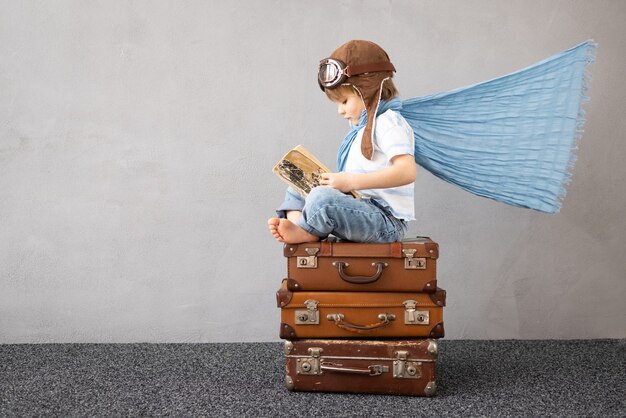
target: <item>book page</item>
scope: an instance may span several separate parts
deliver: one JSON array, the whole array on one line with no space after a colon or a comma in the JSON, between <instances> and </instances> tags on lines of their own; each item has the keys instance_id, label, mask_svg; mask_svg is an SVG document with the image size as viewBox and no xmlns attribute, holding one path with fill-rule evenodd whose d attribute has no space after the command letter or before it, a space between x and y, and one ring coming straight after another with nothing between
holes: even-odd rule
<instances>
[{"instance_id":1,"label":"book page","mask_svg":"<svg viewBox=\"0 0 626 418\"><path fill-rule=\"evenodd\" d=\"M323 172L332 172L308 151L305 147L299 145L283 156L273 169L274 172L296 190L302 197L306 197L313 187L320 186L320 177ZM357 192L350 193L355 197L361 197Z\"/></svg>"}]
</instances>

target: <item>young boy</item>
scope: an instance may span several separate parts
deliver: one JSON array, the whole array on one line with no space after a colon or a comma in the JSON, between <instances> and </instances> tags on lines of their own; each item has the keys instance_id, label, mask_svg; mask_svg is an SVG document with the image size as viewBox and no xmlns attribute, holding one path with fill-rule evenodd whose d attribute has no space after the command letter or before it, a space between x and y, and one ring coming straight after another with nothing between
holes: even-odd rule
<instances>
[{"instance_id":1,"label":"young boy","mask_svg":"<svg viewBox=\"0 0 626 418\"><path fill-rule=\"evenodd\" d=\"M319 64L318 81L321 88L337 106L339 115L350 122L351 129L341 144L338 156L339 173L322 173L320 186L313 189L305 200L292 189L288 188L285 200L277 211L279 217L270 218L268 222L270 232L279 242L294 243L317 241L331 234L343 240L362 242L390 242L402 240L407 228L406 222L414 219L414 184L416 173L413 130L397 111L402 107L391 78L395 70L384 50L372 42L356 40L345 43ZM356 199L345 192L358 191L363 197Z\"/></svg>"}]
</instances>

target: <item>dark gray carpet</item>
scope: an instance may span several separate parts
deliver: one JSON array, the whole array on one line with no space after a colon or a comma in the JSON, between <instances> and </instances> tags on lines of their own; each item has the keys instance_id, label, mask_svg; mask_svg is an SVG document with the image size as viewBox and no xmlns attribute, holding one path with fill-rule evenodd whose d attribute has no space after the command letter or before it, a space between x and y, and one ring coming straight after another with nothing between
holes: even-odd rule
<instances>
[{"instance_id":1,"label":"dark gray carpet","mask_svg":"<svg viewBox=\"0 0 626 418\"><path fill-rule=\"evenodd\" d=\"M459 341L440 340L438 395L434 398L289 392L284 387L282 343L202 344L89 344L0 345L0 416L165 416L323 417L368 416L403 417L470 416L578 417L597 416L626 417L626 340L542 341Z\"/></svg>"}]
</instances>

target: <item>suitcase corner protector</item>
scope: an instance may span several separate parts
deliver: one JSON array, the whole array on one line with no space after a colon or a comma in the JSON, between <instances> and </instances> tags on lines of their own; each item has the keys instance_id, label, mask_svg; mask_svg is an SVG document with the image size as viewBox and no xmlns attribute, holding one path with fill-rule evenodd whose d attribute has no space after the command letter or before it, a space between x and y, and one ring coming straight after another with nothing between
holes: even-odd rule
<instances>
[{"instance_id":1,"label":"suitcase corner protector","mask_svg":"<svg viewBox=\"0 0 626 418\"><path fill-rule=\"evenodd\" d=\"M443 338L444 336L444 326L442 321L434 326L430 332L429 337L430 338Z\"/></svg>"},{"instance_id":2,"label":"suitcase corner protector","mask_svg":"<svg viewBox=\"0 0 626 418\"><path fill-rule=\"evenodd\" d=\"M295 280L290 278L287 278L283 280L285 280L287 289L290 291L297 291L301 290L301 288L300 283Z\"/></svg>"},{"instance_id":3,"label":"suitcase corner protector","mask_svg":"<svg viewBox=\"0 0 626 418\"><path fill-rule=\"evenodd\" d=\"M288 305L291 300L293 295L292 291L288 289L288 281L291 279L285 279L281 282L281 286L276 293L277 308L282 308Z\"/></svg>"},{"instance_id":4,"label":"suitcase corner protector","mask_svg":"<svg viewBox=\"0 0 626 418\"><path fill-rule=\"evenodd\" d=\"M425 386L424 390L424 394L427 396L434 396L436 393L437 386L435 381L431 381Z\"/></svg>"},{"instance_id":5,"label":"suitcase corner protector","mask_svg":"<svg viewBox=\"0 0 626 418\"><path fill-rule=\"evenodd\" d=\"M422 291L424 293L436 293L438 288L437 287L437 280L435 279L424 284Z\"/></svg>"},{"instance_id":6,"label":"suitcase corner protector","mask_svg":"<svg viewBox=\"0 0 626 418\"><path fill-rule=\"evenodd\" d=\"M284 323L280 323L280 330L279 337L282 339L286 339L288 340L293 339L297 337L296 333L293 327L292 327L288 324Z\"/></svg>"},{"instance_id":7,"label":"suitcase corner protector","mask_svg":"<svg viewBox=\"0 0 626 418\"><path fill-rule=\"evenodd\" d=\"M283 247L283 253L284 257L289 257L294 253L297 248L297 245L291 244L284 244Z\"/></svg>"},{"instance_id":8,"label":"suitcase corner protector","mask_svg":"<svg viewBox=\"0 0 626 418\"><path fill-rule=\"evenodd\" d=\"M285 378L285 387L290 391L294 391L295 389L295 387L293 379L288 375Z\"/></svg>"}]
</instances>

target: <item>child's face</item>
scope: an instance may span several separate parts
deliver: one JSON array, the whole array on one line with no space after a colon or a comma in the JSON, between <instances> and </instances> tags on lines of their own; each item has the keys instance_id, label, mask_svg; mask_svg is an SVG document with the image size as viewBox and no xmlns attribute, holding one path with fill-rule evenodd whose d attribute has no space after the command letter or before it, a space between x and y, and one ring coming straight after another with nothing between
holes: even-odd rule
<instances>
[{"instance_id":1,"label":"child's face","mask_svg":"<svg viewBox=\"0 0 626 418\"><path fill-rule=\"evenodd\" d=\"M353 125L357 125L359 121L361 115L364 108L363 102L361 98L358 94L354 93L346 93L340 95L337 99L333 99L333 102L337 104L338 110L339 115L346 119L351 121Z\"/></svg>"}]
</instances>

